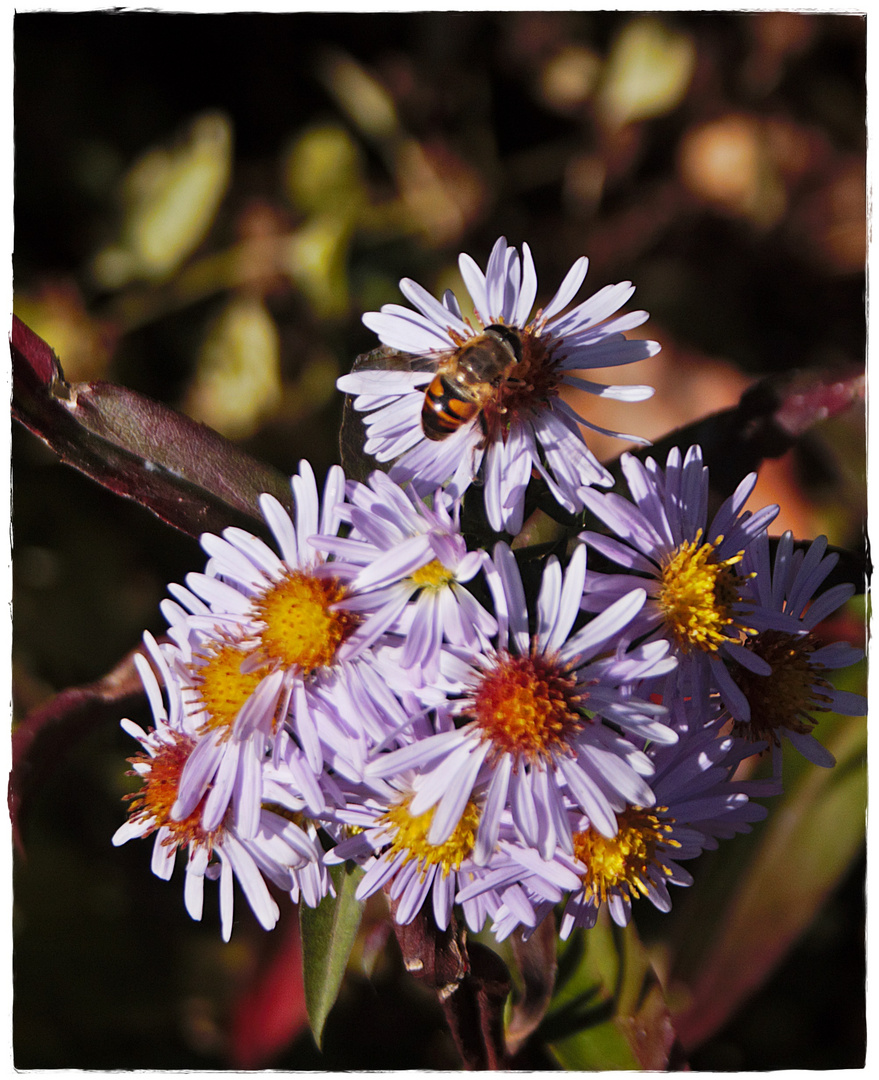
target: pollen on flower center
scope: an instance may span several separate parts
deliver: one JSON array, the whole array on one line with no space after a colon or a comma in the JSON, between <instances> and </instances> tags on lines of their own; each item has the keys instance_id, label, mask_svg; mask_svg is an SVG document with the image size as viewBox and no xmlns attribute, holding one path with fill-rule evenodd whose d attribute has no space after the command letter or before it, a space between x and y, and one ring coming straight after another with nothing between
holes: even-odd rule
<instances>
[{"instance_id":1,"label":"pollen on flower center","mask_svg":"<svg viewBox=\"0 0 879 1080\"><path fill-rule=\"evenodd\" d=\"M192 844L207 846L210 852L214 842L222 832L222 826L210 831L204 829L201 823L204 798L182 821L171 818L171 810L177 798L181 773L195 745L195 740L181 733L169 732L174 741L159 743L155 757L145 752L128 759L135 768L126 775L139 776L143 783L142 789L123 797L130 802L129 813L132 820L144 821L152 819L153 823L145 836L164 826L171 834L162 842L168 845L181 846Z\"/></svg>"},{"instance_id":2,"label":"pollen on flower center","mask_svg":"<svg viewBox=\"0 0 879 1080\"><path fill-rule=\"evenodd\" d=\"M750 723L735 724L736 732L755 741L766 739L778 745L778 731L787 730L802 734L810 733L817 722L810 714L810 710L826 711L831 699L815 687L832 688L821 676L819 665L811 663L811 655L819 645L811 634L795 635L767 629L747 643L748 648L768 663L772 670L768 676L757 675L741 665L734 670L733 676L749 702L751 714Z\"/></svg>"},{"instance_id":3,"label":"pollen on flower center","mask_svg":"<svg viewBox=\"0 0 879 1080\"><path fill-rule=\"evenodd\" d=\"M473 716L481 729L482 737L491 741L496 752L520 755L532 760L539 757L549 758L553 751L566 749L569 739L582 728L585 718L578 710L573 678L565 673L551 660L542 656L519 656L502 653L495 666L484 674L473 697L473 708L467 712Z\"/></svg>"},{"instance_id":4,"label":"pollen on flower center","mask_svg":"<svg viewBox=\"0 0 879 1080\"><path fill-rule=\"evenodd\" d=\"M605 837L590 827L573 835L574 854L587 868L582 877L587 900L595 899L605 902L609 891L615 888L635 898L648 893L651 867L655 867L667 876L670 872L656 855L660 843L679 848L679 843L668 836L673 827L673 819L661 816L667 812L666 806L647 809L630 805L618 816L618 833L612 838Z\"/></svg>"},{"instance_id":5,"label":"pollen on flower center","mask_svg":"<svg viewBox=\"0 0 879 1080\"><path fill-rule=\"evenodd\" d=\"M443 842L436 845L429 843L427 838L434 814L435 807L418 816L412 816L409 808L412 800L411 794L389 808L379 821L394 833L390 848L390 854L407 851L410 859L417 859L423 873L429 866L438 865L444 876L459 868L462 862L472 852L479 821L479 807L472 800L468 802L458 823L450 836Z\"/></svg>"},{"instance_id":6,"label":"pollen on flower center","mask_svg":"<svg viewBox=\"0 0 879 1080\"><path fill-rule=\"evenodd\" d=\"M445 567L438 559L434 560L424 566L420 567L411 574L409 580L414 584L422 588L437 590L446 587L456 579L454 573Z\"/></svg>"},{"instance_id":7,"label":"pollen on flower center","mask_svg":"<svg viewBox=\"0 0 879 1080\"><path fill-rule=\"evenodd\" d=\"M354 629L357 618L345 610L333 609L333 605L344 598L345 588L338 580L330 576L322 577L299 570L288 570L284 577L253 601L254 615L266 625L260 634L261 649L268 659L289 667L298 666L305 674L332 664L338 648Z\"/></svg>"},{"instance_id":8,"label":"pollen on flower center","mask_svg":"<svg viewBox=\"0 0 879 1080\"><path fill-rule=\"evenodd\" d=\"M192 668L197 696L196 705L203 708L207 715L200 733L223 727L231 728L240 710L256 689L266 672L264 667L242 671L242 664L251 654L232 642L222 642L211 647L202 657L206 662Z\"/></svg>"},{"instance_id":9,"label":"pollen on flower center","mask_svg":"<svg viewBox=\"0 0 879 1080\"><path fill-rule=\"evenodd\" d=\"M683 542L662 568L661 587L657 599L675 643L684 651L694 650L715 651L727 640L726 628L733 626L747 634L748 628L737 624L733 606L741 601L740 582L732 567L742 559L742 552L721 561L711 561L721 537L714 543L699 544L701 530L696 540Z\"/></svg>"}]
</instances>

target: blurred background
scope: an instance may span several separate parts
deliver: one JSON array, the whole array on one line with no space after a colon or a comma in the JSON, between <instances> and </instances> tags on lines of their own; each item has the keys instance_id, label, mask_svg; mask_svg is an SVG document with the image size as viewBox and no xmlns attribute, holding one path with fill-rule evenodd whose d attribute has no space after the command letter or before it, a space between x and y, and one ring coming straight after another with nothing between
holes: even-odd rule
<instances>
[{"instance_id":1,"label":"blurred background","mask_svg":"<svg viewBox=\"0 0 879 1080\"><path fill-rule=\"evenodd\" d=\"M758 378L795 369L859 367L865 352L865 18L792 12L640 15L567 11L237 15L23 13L15 17L15 312L54 348L69 380L110 379L184 410L289 474L306 455L320 476L336 460L342 401L334 380L376 342L359 320L363 312L400 299L396 282L408 275L435 293L458 285L456 255L465 249L483 266L496 236L531 245L545 302L577 256L589 255L589 276L581 296L622 279L638 285L632 304L652 313L640 335L661 341L661 354L611 377L656 386L653 400L635 405L577 402L597 424L654 438L732 403ZM183 911L181 878L163 884L149 873L149 844L109 845L124 816L125 759L134 749L115 719L72 732L53 747L53 770L28 808L14 882L14 1050L18 1068L456 1068L438 1007L403 972L378 910L371 910L320 1056L304 1027L295 912L286 912L273 935L259 929L240 897L232 943L222 945L214 895L197 925ZM14 709L16 721L63 689L103 677L149 631L159 634L165 585L204 563L198 545L60 464L39 441L19 427L14 432ZM766 985L686 1054L693 1069L859 1068L864 1058L864 858L856 843L816 916ZM774 529L863 550L866 506L864 408L857 406L812 430L795 451L765 465L751 505L782 504ZM683 924L639 913L641 933L661 951ZM615 457L626 444L600 437L591 443L599 457ZM854 604L845 632L862 637L862 610Z\"/></svg>"}]
</instances>

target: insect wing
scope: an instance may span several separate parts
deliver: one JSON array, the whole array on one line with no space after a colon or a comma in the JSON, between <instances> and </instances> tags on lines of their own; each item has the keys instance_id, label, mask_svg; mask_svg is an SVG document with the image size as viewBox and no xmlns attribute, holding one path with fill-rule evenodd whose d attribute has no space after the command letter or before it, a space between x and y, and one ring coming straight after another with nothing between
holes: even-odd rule
<instances>
[{"instance_id":1,"label":"insect wing","mask_svg":"<svg viewBox=\"0 0 879 1080\"><path fill-rule=\"evenodd\" d=\"M380 463L364 452L365 428L361 414L353 408L353 395L346 395L340 434L340 448L342 465L348 477L364 482L375 469L388 470L393 462ZM352 368L352 373L364 374L369 372L402 371L408 372L417 371L431 372L437 369L442 353L420 355L403 352L386 346L382 346L356 357ZM380 394L382 390L381 381L377 377L375 393Z\"/></svg>"},{"instance_id":2,"label":"insect wing","mask_svg":"<svg viewBox=\"0 0 879 1080\"><path fill-rule=\"evenodd\" d=\"M359 355L355 360L351 370L360 373L371 370L382 371L431 371L435 370L443 356L444 352L434 352L423 354L415 354L404 352L385 346L381 346L369 352Z\"/></svg>"},{"instance_id":3,"label":"insect wing","mask_svg":"<svg viewBox=\"0 0 879 1080\"><path fill-rule=\"evenodd\" d=\"M420 355L403 352L387 347L381 347L357 357L350 373L358 377L358 390L352 396L361 394L374 395L378 397L397 396L400 392L399 373L424 373L424 386L430 381L428 377L436 370L440 361L446 354L441 352Z\"/></svg>"}]
</instances>

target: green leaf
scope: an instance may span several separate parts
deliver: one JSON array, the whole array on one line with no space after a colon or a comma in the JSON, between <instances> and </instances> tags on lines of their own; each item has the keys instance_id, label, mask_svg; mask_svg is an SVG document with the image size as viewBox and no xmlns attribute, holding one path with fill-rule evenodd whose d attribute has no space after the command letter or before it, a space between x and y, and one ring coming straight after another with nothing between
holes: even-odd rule
<instances>
[{"instance_id":1,"label":"green leaf","mask_svg":"<svg viewBox=\"0 0 879 1080\"><path fill-rule=\"evenodd\" d=\"M633 923L623 929L614 925L602 906L595 928L574 933L567 943L560 943L557 989L539 1032L563 1068L571 1070L622 1070L663 1069L667 1067L674 1034L662 993Z\"/></svg>"},{"instance_id":2,"label":"green leaf","mask_svg":"<svg viewBox=\"0 0 879 1080\"><path fill-rule=\"evenodd\" d=\"M303 956L303 975L307 1012L315 1042L321 1047L323 1030L328 1015L337 998L362 916L363 903L355 899L356 889L363 872L349 863L329 869L336 892L336 897L325 897L316 909L300 904L300 921Z\"/></svg>"},{"instance_id":3,"label":"green leaf","mask_svg":"<svg viewBox=\"0 0 879 1080\"><path fill-rule=\"evenodd\" d=\"M786 744L784 767L786 793L769 806L769 819L738 845L737 858L712 864L710 879L698 881L682 927L681 944L673 967L674 993L681 998L675 1022L684 1048L696 1047L722 1026L732 1013L761 985L808 926L860 850L864 839L867 783L866 772L866 719L823 714L816 734L838 760L835 767L823 770L805 761ZM859 690L857 668L845 673L846 688Z\"/></svg>"}]
</instances>

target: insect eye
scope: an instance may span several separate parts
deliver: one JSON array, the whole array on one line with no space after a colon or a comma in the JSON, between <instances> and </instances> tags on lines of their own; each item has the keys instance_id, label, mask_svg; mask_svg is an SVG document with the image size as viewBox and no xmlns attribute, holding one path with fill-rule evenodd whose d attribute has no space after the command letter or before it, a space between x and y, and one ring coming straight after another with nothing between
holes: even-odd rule
<instances>
[{"instance_id":1,"label":"insect eye","mask_svg":"<svg viewBox=\"0 0 879 1080\"><path fill-rule=\"evenodd\" d=\"M503 324L492 324L486 327L486 333L492 332L494 336L499 337L509 346L517 362L522 361L522 342L520 333L517 328L507 326Z\"/></svg>"}]
</instances>

